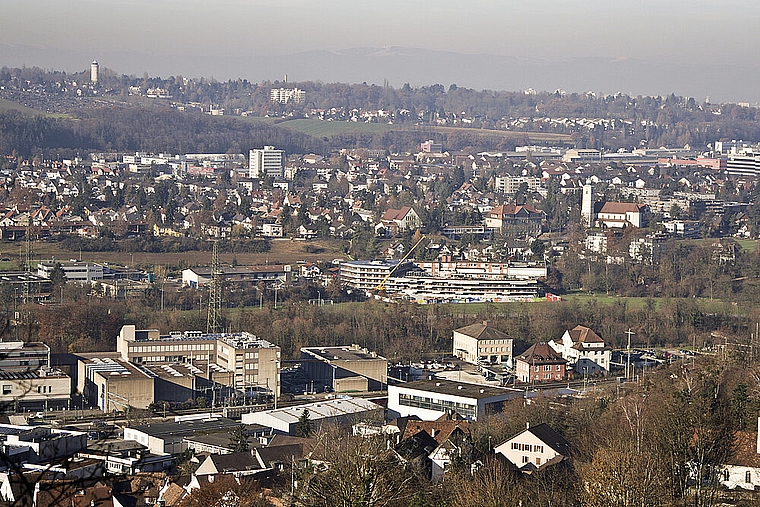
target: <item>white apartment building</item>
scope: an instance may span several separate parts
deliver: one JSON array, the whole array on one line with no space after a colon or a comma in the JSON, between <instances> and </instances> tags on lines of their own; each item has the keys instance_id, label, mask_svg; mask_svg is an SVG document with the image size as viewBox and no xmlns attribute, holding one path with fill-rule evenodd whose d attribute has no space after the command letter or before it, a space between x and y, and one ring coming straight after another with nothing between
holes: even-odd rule
<instances>
[{"instance_id":1,"label":"white apartment building","mask_svg":"<svg viewBox=\"0 0 760 507\"><path fill-rule=\"evenodd\" d=\"M587 251L594 253L601 254L607 254L608 239L606 234L602 233L591 233L586 237L585 242L585 247Z\"/></svg>"},{"instance_id":2,"label":"white apartment building","mask_svg":"<svg viewBox=\"0 0 760 507\"><path fill-rule=\"evenodd\" d=\"M690 239L698 238L700 235L700 224L698 221L690 220L674 220L667 222L663 222L663 225L668 232L676 236L679 236Z\"/></svg>"},{"instance_id":3,"label":"white apartment building","mask_svg":"<svg viewBox=\"0 0 760 507\"><path fill-rule=\"evenodd\" d=\"M537 177L525 176L510 176L509 175L496 177L494 181L494 191L506 194L515 194L524 182L527 186L527 190L533 192L538 191L541 185L541 179Z\"/></svg>"},{"instance_id":4,"label":"white apartment building","mask_svg":"<svg viewBox=\"0 0 760 507\"><path fill-rule=\"evenodd\" d=\"M609 372L611 359L611 350L600 336L588 327L579 325L570 330L566 330L560 340L552 340L548 344L569 363L577 373L590 375Z\"/></svg>"},{"instance_id":5,"label":"white apartment building","mask_svg":"<svg viewBox=\"0 0 760 507\"><path fill-rule=\"evenodd\" d=\"M289 89L285 88L273 89L270 92L270 101L284 104L291 103L303 103L306 99L306 91L296 88Z\"/></svg>"},{"instance_id":6,"label":"white apartment building","mask_svg":"<svg viewBox=\"0 0 760 507\"><path fill-rule=\"evenodd\" d=\"M283 150L278 150L273 146L264 146L263 149L254 149L249 151L249 176L252 178L261 178L268 176L279 178L283 178L283 162L284 154Z\"/></svg>"},{"instance_id":7,"label":"white apartment building","mask_svg":"<svg viewBox=\"0 0 760 507\"><path fill-rule=\"evenodd\" d=\"M71 261L69 262L42 262L38 264L38 276L44 277L49 279L52 273L55 269L59 263L67 280L80 283L89 283L101 280L103 279L104 269L102 265L94 263Z\"/></svg>"}]
</instances>

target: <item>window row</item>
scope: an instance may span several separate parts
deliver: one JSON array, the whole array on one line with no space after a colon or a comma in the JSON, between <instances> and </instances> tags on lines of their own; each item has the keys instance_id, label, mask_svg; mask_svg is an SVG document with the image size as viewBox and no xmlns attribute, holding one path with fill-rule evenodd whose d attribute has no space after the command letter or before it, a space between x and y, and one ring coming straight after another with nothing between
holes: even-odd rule
<instances>
[{"instance_id":1,"label":"window row","mask_svg":"<svg viewBox=\"0 0 760 507\"><path fill-rule=\"evenodd\" d=\"M431 410L442 412L456 412L463 417L476 418L476 405L473 405L445 400L434 400L430 398L404 394L399 394L399 403L400 405Z\"/></svg>"}]
</instances>

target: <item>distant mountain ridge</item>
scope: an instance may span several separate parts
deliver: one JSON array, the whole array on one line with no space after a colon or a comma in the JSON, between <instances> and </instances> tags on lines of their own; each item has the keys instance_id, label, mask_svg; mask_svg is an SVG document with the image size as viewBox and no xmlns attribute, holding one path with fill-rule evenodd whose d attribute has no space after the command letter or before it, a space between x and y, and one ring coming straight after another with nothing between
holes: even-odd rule
<instances>
[{"instance_id":1,"label":"distant mountain ridge","mask_svg":"<svg viewBox=\"0 0 760 507\"><path fill-rule=\"evenodd\" d=\"M674 64L650 62L634 58L596 58L540 59L490 54L468 54L398 46L350 48L336 51L314 50L286 55L204 56L163 56L159 54L146 55L122 52L101 52L94 50L88 54L43 47L0 44L0 65L11 66L23 65L72 70L84 70L94 57L104 66L120 73L133 74L203 76L222 80L244 78L253 81L282 79L287 73L290 81L317 80L327 82L372 83L381 84L387 79L393 87L408 83L417 87L438 83L447 87L451 84L478 89L509 90L535 89L540 91L562 89L572 92L630 93L634 95L667 95L671 93L693 97L701 102L708 94L712 101L760 102L760 69L755 67L695 62L681 62Z\"/></svg>"}]
</instances>

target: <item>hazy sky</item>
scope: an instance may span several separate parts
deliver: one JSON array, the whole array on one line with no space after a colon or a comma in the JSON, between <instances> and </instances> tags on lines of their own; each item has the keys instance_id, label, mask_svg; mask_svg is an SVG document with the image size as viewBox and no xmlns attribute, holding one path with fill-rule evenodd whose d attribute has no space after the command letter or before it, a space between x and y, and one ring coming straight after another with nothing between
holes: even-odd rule
<instances>
[{"instance_id":1,"label":"hazy sky","mask_svg":"<svg viewBox=\"0 0 760 507\"><path fill-rule=\"evenodd\" d=\"M215 58L240 58L289 54L313 50L336 50L358 47L400 46L465 53L482 53L532 59L556 59L580 57L634 58L653 63L696 64L705 63L760 67L760 56L755 49L760 41L760 5L748 1L656 0L466 0L201 0L0 0L0 65L18 65L21 57L27 65L53 66L44 55L90 54L118 72L136 73L155 68L156 62L178 57L176 66L180 68L189 57L213 66ZM221 71L225 78L245 74L232 68ZM192 72L176 67L160 74ZM67 68L71 63L61 56L61 69L80 70Z\"/></svg>"}]
</instances>

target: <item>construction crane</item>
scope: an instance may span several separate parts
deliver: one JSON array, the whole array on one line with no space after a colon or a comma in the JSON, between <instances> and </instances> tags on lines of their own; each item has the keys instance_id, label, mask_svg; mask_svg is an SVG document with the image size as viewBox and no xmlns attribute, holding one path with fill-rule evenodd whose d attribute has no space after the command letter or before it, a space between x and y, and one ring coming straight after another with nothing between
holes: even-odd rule
<instances>
[{"instance_id":1,"label":"construction crane","mask_svg":"<svg viewBox=\"0 0 760 507\"><path fill-rule=\"evenodd\" d=\"M423 235L417 242L409 251L394 267L384 278L381 282L379 286L377 287L376 292L379 292L383 290L385 283L388 279L395 271L411 254L422 242L427 237Z\"/></svg>"}]
</instances>

